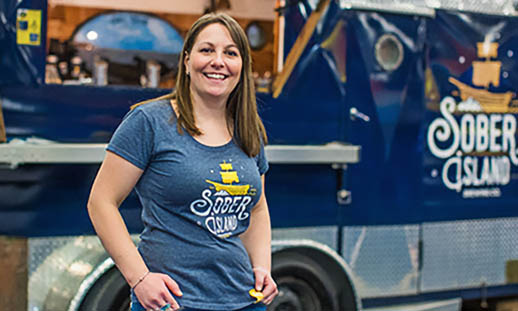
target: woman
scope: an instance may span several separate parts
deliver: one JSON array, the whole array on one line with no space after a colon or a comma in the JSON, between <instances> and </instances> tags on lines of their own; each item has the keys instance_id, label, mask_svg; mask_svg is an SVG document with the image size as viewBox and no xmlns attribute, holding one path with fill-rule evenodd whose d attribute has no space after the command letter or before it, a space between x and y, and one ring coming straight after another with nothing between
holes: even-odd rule
<instances>
[{"instance_id":1,"label":"woman","mask_svg":"<svg viewBox=\"0 0 518 311\"><path fill-rule=\"evenodd\" d=\"M257 113L251 68L251 55L246 36L236 21L224 14L208 14L196 21L187 34L180 60L176 91L169 95L137 105L130 111L114 134L107 148L108 152L94 182L88 204L90 218L103 244L132 289L132 310L185 310L264 310L278 292L270 273L270 220L264 189L264 174L268 168L264 153L263 143L266 139L264 127ZM143 206L142 217L144 228L137 251L117 208L134 187ZM252 289L263 293L262 303L256 303Z\"/></svg>"}]
</instances>

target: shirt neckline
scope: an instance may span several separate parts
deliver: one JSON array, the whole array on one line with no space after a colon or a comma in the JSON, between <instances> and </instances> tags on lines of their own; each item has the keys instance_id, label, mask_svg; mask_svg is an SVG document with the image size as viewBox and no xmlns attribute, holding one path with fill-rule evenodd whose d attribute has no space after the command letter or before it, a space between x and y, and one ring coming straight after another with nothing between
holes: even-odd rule
<instances>
[{"instance_id":1,"label":"shirt neckline","mask_svg":"<svg viewBox=\"0 0 518 311\"><path fill-rule=\"evenodd\" d=\"M232 138L227 142L223 144L214 146L208 145L205 144L199 141L190 134L185 130L184 129L185 132L196 145L204 149L211 150L213 150L224 149L233 144L233 140L235 140Z\"/></svg>"},{"instance_id":2,"label":"shirt neckline","mask_svg":"<svg viewBox=\"0 0 518 311\"><path fill-rule=\"evenodd\" d=\"M212 145L207 145L201 142L194 137L187 131L183 129L184 133L198 146L204 149L209 150L213 150L224 149L233 144L234 143L234 139L233 137L228 141L220 145L210 146ZM176 112L173 106L172 100L171 98L168 102L170 108L174 117L176 122L178 122L178 120Z\"/></svg>"}]
</instances>

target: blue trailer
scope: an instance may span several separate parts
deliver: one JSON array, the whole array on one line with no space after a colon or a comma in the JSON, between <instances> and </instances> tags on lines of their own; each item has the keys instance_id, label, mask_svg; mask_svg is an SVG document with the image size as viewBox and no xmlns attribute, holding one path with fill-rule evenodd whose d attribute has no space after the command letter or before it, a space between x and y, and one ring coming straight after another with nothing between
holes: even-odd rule
<instances>
[{"instance_id":1,"label":"blue trailer","mask_svg":"<svg viewBox=\"0 0 518 311\"><path fill-rule=\"evenodd\" d=\"M478 1L299 1L279 1L276 23L279 30L276 68L273 83L257 93L259 109L270 139L267 153L270 163L266 185L273 228L273 273L281 292L268 310L336 311L341 310L497 310L502 302L518 296L518 151L517 147L518 21L512 0L483 5ZM127 310L129 288L94 235L85 207L90 187L104 153L105 144L131 104L169 93L170 89L129 86L45 83L47 1L11 0L0 2L0 98L7 142L0 145L0 235L28 239L28 310ZM139 201L132 194L120 208L130 232L137 234L141 230Z\"/></svg>"}]
</instances>

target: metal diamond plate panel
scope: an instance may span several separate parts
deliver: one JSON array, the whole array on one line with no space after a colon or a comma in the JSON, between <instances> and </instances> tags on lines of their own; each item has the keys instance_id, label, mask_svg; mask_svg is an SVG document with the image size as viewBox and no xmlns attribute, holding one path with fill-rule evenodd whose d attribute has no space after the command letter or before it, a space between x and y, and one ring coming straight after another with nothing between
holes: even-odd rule
<instances>
[{"instance_id":1,"label":"metal diamond plate panel","mask_svg":"<svg viewBox=\"0 0 518 311\"><path fill-rule=\"evenodd\" d=\"M394 11L402 13L407 13L426 14L426 9L440 9L473 12L502 15L516 15L515 1L511 0L341 0L340 4L342 8L360 8L384 11Z\"/></svg>"},{"instance_id":2,"label":"metal diamond plate panel","mask_svg":"<svg viewBox=\"0 0 518 311\"><path fill-rule=\"evenodd\" d=\"M405 14L428 15L434 15L433 8L431 8L426 5L426 1L422 0L389 0L391 1L383 0L341 0L340 3L341 8L348 9L370 10L383 12L384 11Z\"/></svg>"},{"instance_id":3,"label":"metal diamond plate panel","mask_svg":"<svg viewBox=\"0 0 518 311\"><path fill-rule=\"evenodd\" d=\"M28 311L36 311L51 310L54 303L59 305L60 301L49 301L50 296L61 296L64 300L75 295L75 292L71 292L77 284L71 284L68 276L72 276L76 278L75 282L79 282L94 269L92 257L97 257L101 258L105 256L104 251L97 237L90 236L88 237L80 237L70 238L66 237L44 238L33 238L29 239L29 277L28 294L29 298L28 307Z\"/></svg>"},{"instance_id":4,"label":"metal diamond plate panel","mask_svg":"<svg viewBox=\"0 0 518 311\"><path fill-rule=\"evenodd\" d=\"M462 287L478 287L484 285L503 285L505 281L505 268L507 259L518 259L518 218L509 218L507 219L477 220L435 223L423 224L423 246L422 291L428 291L450 289L456 289Z\"/></svg>"},{"instance_id":5,"label":"metal diamond plate panel","mask_svg":"<svg viewBox=\"0 0 518 311\"><path fill-rule=\"evenodd\" d=\"M328 246L334 250L338 249L337 248L337 239L338 227L324 227L314 227L294 228L276 229L272 230L272 240L312 240L323 244Z\"/></svg>"},{"instance_id":6,"label":"metal diamond plate panel","mask_svg":"<svg viewBox=\"0 0 518 311\"><path fill-rule=\"evenodd\" d=\"M425 0L426 4L430 7L450 10L454 10L475 12L491 14L514 15L516 14L515 4L513 0L459 0L455 1L449 0Z\"/></svg>"},{"instance_id":7,"label":"metal diamond plate panel","mask_svg":"<svg viewBox=\"0 0 518 311\"><path fill-rule=\"evenodd\" d=\"M343 236L343 255L345 260L350 266L353 271L358 291L362 298L398 295L403 294L416 294L418 278L418 254L419 226L415 225L405 226L344 227Z\"/></svg>"},{"instance_id":8,"label":"metal diamond plate panel","mask_svg":"<svg viewBox=\"0 0 518 311\"><path fill-rule=\"evenodd\" d=\"M29 239L29 261L28 259L29 267L29 278L41 263L55 250L62 247L68 243L72 242L72 238L64 237L57 237L55 238L33 238Z\"/></svg>"},{"instance_id":9,"label":"metal diamond plate panel","mask_svg":"<svg viewBox=\"0 0 518 311\"><path fill-rule=\"evenodd\" d=\"M428 7L427 2L430 1L422 0L342 0L341 3L344 6L349 3L354 4L361 4L375 6L379 7L391 5L396 6L405 6L409 8L416 7Z\"/></svg>"}]
</instances>

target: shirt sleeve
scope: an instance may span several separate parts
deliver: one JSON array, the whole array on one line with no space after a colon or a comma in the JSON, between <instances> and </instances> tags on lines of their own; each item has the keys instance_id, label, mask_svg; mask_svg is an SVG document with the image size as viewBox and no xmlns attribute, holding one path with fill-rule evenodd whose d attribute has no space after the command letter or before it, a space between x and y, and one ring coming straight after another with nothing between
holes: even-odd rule
<instances>
[{"instance_id":1,"label":"shirt sleeve","mask_svg":"<svg viewBox=\"0 0 518 311\"><path fill-rule=\"evenodd\" d=\"M146 115L139 107L126 114L121 123L114 133L107 147L107 150L120 156L139 168L144 170L147 166L152 156L153 148L154 134L153 129Z\"/></svg>"},{"instance_id":2,"label":"shirt sleeve","mask_svg":"<svg viewBox=\"0 0 518 311\"><path fill-rule=\"evenodd\" d=\"M267 160L263 144L261 144L260 153L256 156L256 160L257 166L259 170L260 175L264 175L268 170L269 168L269 164Z\"/></svg>"}]
</instances>

